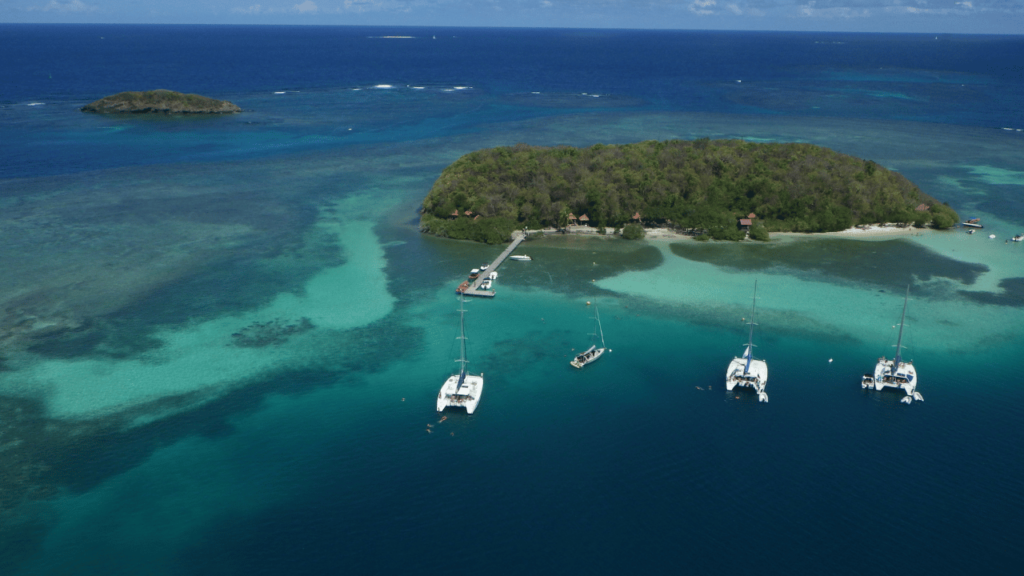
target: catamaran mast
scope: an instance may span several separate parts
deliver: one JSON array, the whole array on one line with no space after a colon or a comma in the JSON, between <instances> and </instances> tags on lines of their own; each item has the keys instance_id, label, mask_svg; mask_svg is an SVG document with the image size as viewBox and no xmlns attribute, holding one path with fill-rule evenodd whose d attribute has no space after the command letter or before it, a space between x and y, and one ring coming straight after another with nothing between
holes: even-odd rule
<instances>
[{"instance_id":1,"label":"catamaran mast","mask_svg":"<svg viewBox=\"0 0 1024 576\"><path fill-rule=\"evenodd\" d=\"M755 323L754 321L754 317L756 305L756 292L757 280L755 280L755 287L753 299L749 334L748 339L748 344L746 352L747 361L744 368L744 375L747 375L753 358L752 353L753 344L752 343L752 336Z\"/></svg>"},{"instance_id":2,"label":"catamaran mast","mask_svg":"<svg viewBox=\"0 0 1024 576\"><path fill-rule=\"evenodd\" d=\"M890 373L895 374L901 362L901 344L904 325L907 302L909 298L909 285L908 285L905 297L905 301L901 318L898 339L894 361Z\"/></svg>"},{"instance_id":3,"label":"catamaran mast","mask_svg":"<svg viewBox=\"0 0 1024 576\"><path fill-rule=\"evenodd\" d=\"M465 379L467 371L465 366L469 363L466 357L466 339L464 327L464 296L460 296L460 334L459 338L460 342L460 359L456 361L461 363L460 377L458 382L458 386L462 385Z\"/></svg>"}]
</instances>

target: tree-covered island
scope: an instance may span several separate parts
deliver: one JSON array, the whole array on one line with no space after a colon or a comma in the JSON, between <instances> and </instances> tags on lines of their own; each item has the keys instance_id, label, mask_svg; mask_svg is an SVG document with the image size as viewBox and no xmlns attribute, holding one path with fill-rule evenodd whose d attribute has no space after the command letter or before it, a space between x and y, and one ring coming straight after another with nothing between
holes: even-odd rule
<instances>
[{"instance_id":1,"label":"tree-covered island","mask_svg":"<svg viewBox=\"0 0 1024 576\"><path fill-rule=\"evenodd\" d=\"M81 108L83 112L106 113L146 113L169 114L228 114L241 112L241 108L231 102L219 100L195 94L185 94L169 90L159 89L150 91L134 91L124 92L103 98Z\"/></svg>"},{"instance_id":2,"label":"tree-covered island","mask_svg":"<svg viewBox=\"0 0 1024 576\"><path fill-rule=\"evenodd\" d=\"M531 146L524 144L480 150L461 157L442 172L422 204L421 230L435 235L493 243L506 241L514 229L564 228L573 217L584 217L598 229L623 227L640 219L645 225L673 226L699 234L699 238L741 240L748 232L739 220L755 215L749 230L751 238L767 239L769 231L830 232L870 223L903 223L947 229L958 221L958 215L948 206L927 195L906 178L875 163L810 144L790 143L754 143L737 140L651 141L621 145L595 145L588 148Z\"/></svg>"}]
</instances>

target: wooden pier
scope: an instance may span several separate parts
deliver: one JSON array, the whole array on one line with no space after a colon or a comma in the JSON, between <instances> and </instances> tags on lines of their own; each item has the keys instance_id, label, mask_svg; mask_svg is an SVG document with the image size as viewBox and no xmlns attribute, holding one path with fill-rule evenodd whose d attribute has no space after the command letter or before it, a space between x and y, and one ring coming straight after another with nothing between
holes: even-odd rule
<instances>
[{"instance_id":1,"label":"wooden pier","mask_svg":"<svg viewBox=\"0 0 1024 576\"><path fill-rule=\"evenodd\" d=\"M489 291L479 289L480 284L486 279L490 272L495 271L527 237L522 231L517 231L512 233L512 241L500 255L488 265L487 270L481 270L480 275L461 293L467 296L477 297L492 298L496 295L493 289Z\"/></svg>"}]
</instances>

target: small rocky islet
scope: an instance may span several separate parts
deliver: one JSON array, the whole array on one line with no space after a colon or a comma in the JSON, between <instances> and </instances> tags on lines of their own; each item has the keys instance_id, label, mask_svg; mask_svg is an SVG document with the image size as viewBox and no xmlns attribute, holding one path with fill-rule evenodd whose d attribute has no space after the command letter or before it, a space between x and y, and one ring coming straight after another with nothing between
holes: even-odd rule
<instances>
[{"instance_id":1,"label":"small rocky islet","mask_svg":"<svg viewBox=\"0 0 1024 576\"><path fill-rule=\"evenodd\" d=\"M211 98L195 94L186 94L169 90L160 89L149 91L130 91L108 96L82 107L80 111L105 114L120 114L124 113L139 114L158 114L175 115L198 114L231 114L241 112L241 108L230 102Z\"/></svg>"}]
</instances>

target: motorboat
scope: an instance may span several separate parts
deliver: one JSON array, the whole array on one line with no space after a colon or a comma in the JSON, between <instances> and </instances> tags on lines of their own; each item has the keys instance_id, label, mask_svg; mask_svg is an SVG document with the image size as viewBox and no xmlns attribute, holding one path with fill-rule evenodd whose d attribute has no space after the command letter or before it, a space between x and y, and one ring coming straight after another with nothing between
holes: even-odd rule
<instances>
[{"instance_id":1,"label":"motorboat","mask_svg":"<svg viewBox=\"0 0 1024 576\"><path fill-rule=\"evenodd\" d=\"M768 369L765 361L753 357L752 351L755 346L752 341L753 331L756 324L754 318L756 307L756 282L755 280L754 297L749 325L748 342L742 356L734 358L728 366L726 374L726 390L732 392L736 386L752 388L757 393L759 402L768 402L768 396L765 390L768 377Z\"/></svg>"},{"instance_id":2,"label":"motorboat","mask_svg":"<svg viewBox=\"0 0 1024 576\"><path fill-rule=\"evenodd\" d=\"M508 257L510 260L521 261L531 261L532 259L530 256L526 255L512 255Z\"/></svg>"}]
</instances>

